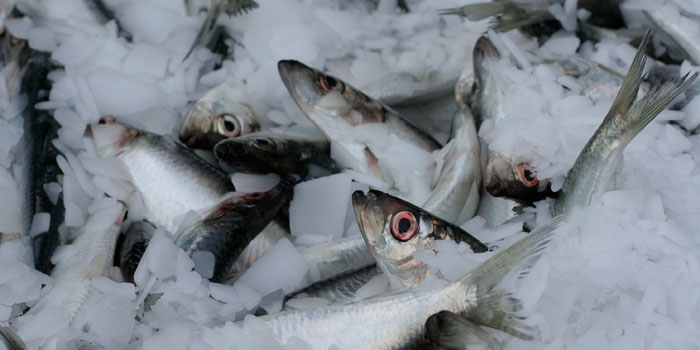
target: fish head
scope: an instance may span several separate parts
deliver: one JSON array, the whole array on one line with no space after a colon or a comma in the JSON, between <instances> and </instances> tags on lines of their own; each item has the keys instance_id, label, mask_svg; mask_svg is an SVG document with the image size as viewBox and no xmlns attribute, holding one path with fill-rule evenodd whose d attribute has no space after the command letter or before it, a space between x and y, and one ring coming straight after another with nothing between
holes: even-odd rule
<instances>
[{"instance_id":1,"label":"fish head","mask_svg":"<svg viewBox=\"0 0 700 350\"><path fill-rule=\"evenodd\" d=\"M290 152L294 151L289 146L287 140L264 133L255 133L235 138L225 139L216 144L214 148L214 153L216 157L234 169L241 171L260 172L274 172L282 169L286 172L293 172L293 165L291 171L285 171L290 169L287 163L295 157L290 157Z\"/></svg>"},{"instance_id":2,"label":"fish head","mask_svg":"<svg viewBox=\"0 0 700 350\"><path fill-rule=\"evenodd\" d=\"M548 179L539 179L535 168L525 161L516 161L504 155L494 152L489 152L484 179L484 186L487 192L493 196L498 197L505 197L527 202L534 202L555 195L551 190L551 185Z\"/></svg>"},{"instance_id":3,"label":"fish head","mask_svg":"<svg viewBox=\"0 0 700 350\"><path fill-rule=\"evenodd\" d=\"M487 251L487 247L456 226L442 220L408 202L380 191L372 190L365 194L361 191L354 192L352 196L353 207L361 233L368 247L380 266L388 276L397 277L405 286L416 287L429 273L427 267L423 262L413 257L414 252L420 249L430 249L434 244L436 240L455 240L468 242L474 251Z\"/></svg>"},{"instance_id":4,"label":"fish head","mask_svg":"<svg viewBox=\"0 0 700 350\"><path fill-rule=\"evenodd\" d=\"M489 62L497 61L500 60L501 56L497 49L487 36L481 36L476 42L473 53L473 66L474 82L476 86L476 89L485 84L490 78L492 71Z\"/></svg>"},{"instance_id":5,"label":"fish head","mask_svg":"<svg viewBox=\"0 0 700 350\"><path fill-rule=\"evenodd\" d=\"M493 44L486 36L482 36L476 43L473 53L473 67L474 81L471 92L468 96L471 102L471 106L474 113L477 118L477 127L484 119L497 119L500 115L499 107L502 103L501 101L503 93L496 76L494 67L501 58L501 55ZM467 95L463 92L462 95Z\"/></svg>"},{"instance_id":6,"label":"fish head","mask_svg":"<svg viewBox=\"0 0 700 350\"><path fill-rule=\"evenodd\" d=\"M204 98L193 105L189 110L183 121L179 134L179 140L191 148L211 150L216 143L227 138L232 138L258 131L260 127L251 109L247 104L221 97L216 99Z\"/></svg>"},{"instance_id":7,"label":"fish head","mask_svg":"<svg viewBox=\"0 0 700 350\"><path fill-rule=\"evenodd\" d=\"M90 124L86 130L85 135L93 139L98 156L103 157L115 157L129 149L136 139L144 134L137 129L104 118L99 124Z\"/></svg>"},{"instance_id":8,"label":"fish head","mask_svg":"<svg viewBox=\"0 0 700 350\"><path fill-rule=\"evenodd\" d=\"M354 126L362 124L383 121L386 110L381 104L339 79L294 60L283 60L278 62L278 69L283 82L292 97L304 113L328 135L332 127L338 123L340 118L348 124ZM331 140L335 135L330 135Z\"/></svg>"}]
</instances>

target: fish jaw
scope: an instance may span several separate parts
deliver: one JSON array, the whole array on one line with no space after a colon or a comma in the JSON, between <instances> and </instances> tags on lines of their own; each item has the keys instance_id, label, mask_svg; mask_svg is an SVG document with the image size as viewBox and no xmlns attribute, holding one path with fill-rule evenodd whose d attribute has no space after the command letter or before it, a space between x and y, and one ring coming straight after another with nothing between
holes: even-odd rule
<instances>
[{"instance_id":1,"label":"fish jaw","mask_svg":"<svg viewBox=\"0 0 700 350\"><path fill-rule=\"evenodd\" d=\"M294 60L280 60L278 64L279 73L284 84L299 107L308 115L314 112L314 107L323 95L322 90L317 83L320 77L319 72L314 69Z\"/></svg>"},{"instance_id":2,"label":"fish jaw","mask_svg":"<svg viewBox=\"0 0 700 350\"><path fill-rule=\"evenodd\" d=\"M551 185L549 179L537 179L536 172L527 162L522 162L514 161L508 157L496 152L488 152L488 157L485 169L484 182L484 186L487 192L493 196L498 197L504 197L527 202L533 202L556 195L551 190Z\"/></svg>"},{"instance_id":3,"label":"fish jaw","mask_svg":"<svg viewBox=\"0 0 700 350\"><path fill-rule=\"evenodd\" d=\"M212 134L212 119L213 111L202 104L196 103L188 112L183 121L179 134L180 141L192 148L200 148L204 149L215 146L207 139L209 139L208 135Z\"/></svg>"}]
</instances>

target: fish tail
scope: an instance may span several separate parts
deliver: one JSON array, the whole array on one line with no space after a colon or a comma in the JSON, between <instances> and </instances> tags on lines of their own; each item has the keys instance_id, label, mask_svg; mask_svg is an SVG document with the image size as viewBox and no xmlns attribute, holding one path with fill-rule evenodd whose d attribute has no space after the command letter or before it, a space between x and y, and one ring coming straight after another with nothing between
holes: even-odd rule
<instances>
[{"instance_id":1,"label":"fish tail","mask_svg":"<svg viewBox=\"0 0 700 350\"><path fill-rule=\"evenodd\" d=\"M647 58L645 54L648 46L651 34L651 30L648 30L642 40L627 74L611 107L611 111L615 112L615 114L622 116L626 114L637 96L642 80L643 69Z\"/></svg>"},{"instance_id":2,"label":"fish tail","mask_svg":"<svg viewBox=\"0 0 700 350\"><path fill-rule=\"evenodd\" d=\"M8 350L26 350L27 347L21 338L17 334L15 331L8 327L0 326L0 339L4 343Z\"/></svg>"},{"instance_id":3,"label":"fish tail","mask_svg":"<svg viewBox=\"0 0 700 350\"><path fill-rule=\"evenodd\" d=\"M469 282L476 285L476 293L477 307L466 316L471 320L478 324L491 327L525 340L534 339L530 334L532 328L521 321L525 318L516 314L521 308L521 302L513 297L511 293L494 288L511 270L520 269L519 278L527 274L530 268L536 263L555 230L562 224L564 217L558 216L537 228L525 237L509 247L501 251L482 264L467 277Z\"/></svg>"},{"instance_id":4,"label":"fish tail","mask_svg":"<svg viewBox=\"0 0 700 350\"><path fill-rule=\"evenodd\" d=\"M487 344L488 349L502 349L502 345L490 334L468 319L462 316L446 310L444 310L429 317L425 324L425 330L427 335L430 340L441 348L452 349L463 349L467 348L469 344L475 344L477 339L481 340Z\"/></svg>"},{"instance_id":5,"label":"fish tail","mask_svg":"<svg viewBox=\"0 0 700 350\"><path fill-rule=\"evenodd\" d=\"M455 8L440 10L439 15L458 15L467 18L472 21L476 21L495 16L494 20L491 24L490 29L503 32L540 22L552 18L546 11L529 11L517 5L510 1L500 1L491 3L477 3Z\"/></svg>"}]
</instances>

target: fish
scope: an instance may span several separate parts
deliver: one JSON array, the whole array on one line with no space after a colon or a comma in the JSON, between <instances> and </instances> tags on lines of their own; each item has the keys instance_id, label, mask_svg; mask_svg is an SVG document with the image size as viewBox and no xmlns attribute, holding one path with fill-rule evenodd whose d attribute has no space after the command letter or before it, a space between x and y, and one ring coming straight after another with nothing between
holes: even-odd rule
<instances>
[{"instance_id":1,"label":"fish","mask_svg":"<svg viewBox=\"0 0 700 350\"><path fill-rule=\"evenodd\" d=\"M278 64L278 69L283 82L290 94L304 114L321 130L331 143L331 147L338 146L347 156L342 157L342 161L336 158L338 165L342 168L350 168L383 181L385 177L379 166L377 155L381 149L371 140L359 140L349 135L353 135L354 128L360 125L380 123L386 126L388 133L418 148L431 152L441 148L440 144L431 136L387 106L382 104L342 81L332 76L293 60L280 60Z\"/></svg>"},{"instance_id":2,"label":"fish","mask_svg":"<svg viewBox=\"0 0 700 350\"><path fill-rule=\"evenodd\" d=\"M96 145L97 155L103 158L116 158L123 164L131 177L131 181L141 194L146 210L145 217L152 223L163 227L170 232L175 232L179 225L175 219L187 213L212 207L221 201L227 193L234 192L235 188L227 174L199 157L190 150L166 136L153 134L116 123L110 124L90 124L89 133Z\"/></svg>"},{"instance_id":3,"label":"fish","mask_svg":"<svg viewBox=\"0 0 700 350\"><path fill-rule=\"evenodd\" d=\"M62 195L57 199L52 200L44 188L47 184L57 182L62 173L56 159L60 153L51 142L56 139L59 126L51 112L34 108L37 103L48 100L51 87L48 75L54 68L48 54L35 52L27 63L21 83L20 92L27 96L28 103L21 115L24 121L23 128L22 143L24 147L22 171L22 194L23 202L22 213L23 237L31 237L35 269L48 274L52 268L51 257L59 244L60 238L58 230L64 219L65 210ZM32 227L34 216L41 213L48 213L50 220L48 227Z\"/></svg>"},{"instance_id":4,"label":"fish","mask_svg":"<svg viewBox=\"0 0 700 350\"><path fill-rule=\"evenodd\" d=\"M478 344L480 340L486 343L488 349L502 349L502 346L497 339L466 318L450 311L444 310L430 316L426 321L425 326L425 333L429 341L440 349L451 350L462 350L473 344Z\"/></svg>"},{"instance_id":5,"label":"fish","mask_svg":"<svg viewBox=\"0 0 700 350\"><path fill-rule=\"evenodd\" d=\"M624 149L641 130L647 125L668 105L681 93L696 80L698 73L687 74L683 77L652 87L646 95L635 102L642 82L643 69L646 62L646 51L652 31L648 31L638 49L628 73L609 111L598 128L583 148L567 175L559 194L552 207L552 212L556 215L570 212L574 208L588 206L592 201L610 188L612 179L621 163Z\"/></svg>"},{"instance_id":6,"label":"fish","mask_svg":"<svg viewBox=\"0 0 700 350\"><path fill-rule=\"evenodd\" d=\"M227 48L220 45L229 37L224 27L217 25L218 18L223 13L232 16L237 16L248 12L260 6L254 0L214 0L209 2L209 7L204 9L206 16L202 25L193 43L184 57L183 62L187 59L195 49L202 46L206 46L216 53L226 54Z\"/></svg>"},{"instance_id":7,"label":"fish","mask_svg":"<svg viewBox=\"0 0 700 350\"><path fill-rule=\"evenodd\" d=\"M190 148L212 150L218 141L239 136L259 131L260 127L250 106L234 98L231 92L232 87L225 82L213 88L189 108L179 131L179 140Z\"/></svg>"},{"instance_id":8,"label":"fish","mask_svg":"<svg viewBox=\"0 0 700 350\"><path fill-rule=\"evenodd\" d=\"M4 343L7 350L26 350L27 348L26 344L23 341L16 333L15 331L8 327L0 326L0 339Z\"/></svg>"},{"instance_id":9,"label":"fish","mask_svg":"<svg viewBox=\"0 0 700 350\"><path fill-rule=\"evenodd\" d=\"M671 40L662 40L662 44L672 49L676 49L680 51L682 58L686 59L692 64L696 66L700 66L700 41L697 37L693 37L687 30L684 30L682 24L675 19L671 20L665 16L659 9L653 11L647 10L641 10L649 21L657 30L666 35Z\"/></svg>"},{"instance_id":10,"label":"fish","mask_svg":"<svg viewBox=\"0 0 700 350\"><path fill-rule=\"evenodd\" d=\"M208 278L215 282L224 282L227 273L251 240L267 226L281 207L289 202L292 197L292 189L298 178L291 176L284 176L276 186L268 191L242 194L233 194L216 205L205 213L200 220L176 234L174 242L191 256L195 254L212 254L215 262L211 275L202 272L203 277Z\"/></svg>"},{"instance_id":11,"label":"fish","mask_svg":"<svg viewBox=\"0 0 700 350\"><path fill-rule=\"evenodd\" d=\"M155 227L146 220L132 223L125 234L121 235L117 247L115 257L115 266L119 266L125 281L134 283L134 274L152 237Z\"/></svg>"},{"instance_id":12,"label":"fish","mask_svg":"<svg viewBox=\"0 0 700 350\"><path fill-rule=\"evenodd\" d=\"M424 290L411 290L385 294L344 305L333 305L295 311L287 311L260 317L270 330L277 341L284 344L293 337L298 338L309 344L311 349L326 349L334 345L343 349L393 349L417 346L425 339L425 321L432 315L444 309L467 317L476 324L493 328L525 340L532 339L530 327L522 321L523 317L517 314L522 305L507 290L495 288L510 271L520 272L520 278L536 263L549 241L563 222L562 217L556 217L538 228L519 241L497 253L463 278L439 288Z\"/></svg>"},{"instance_id":13,"label":"fish","mask_svg":"<svg viewBox=\"0 0 700 350\"><path fill-rule=\"evenodd\" d=\"M497 197L506 197L527 202L534 202L554 195L548 179L538 179L536 170L529 163L528 159L515 158L499 152L491 150L487 144L481 144L482 157L483 185L488 193ZM496 124L505 117L503 109L503 102L504 94L497 78L491 66L500 59L501 55L493 44L486 36L481 36L475 45L473 58L475 79L472 109L477 120L477 128L487 119Z\"/></svg>"},{"instance_id":14,"label":"fish","mask_svg":"<svg viewBox=\"0 0 700 350\"><path fill-rule=\"evenodd\" d=\"M422 206L423 209L446 221L457 222L460 217L465 221L473 216L478 206L481 183L481 173L479 141L473 116L468 106L460 106L453 116L450 134L450 138L445 146L448 150L444 157L444 162L435 186Z\"/></svg>"},{"instance_id":15,"label":"fish","mask_svg":"<svg viewBox=\"0 0 700 350\"><path fill-rule=\"evenodd\" d=\"M330 305L346 304L358 300L357 294L358 290L373 278L383 273L375 264L356 271L349 272L343 275L327 280L323 280L313 284L293 295L293 297L312 298L318 298L326 300Z\"/></svg>"},{"instance_id":16,"label":"fish","mask_svg":"<svg viewBox=\"0 0 700 350\"><path fill-rule=\"evenodd\" d=\"M320 138L313 134L309 137L302 137L292 134L288 135L275 132L262 131L250 134L223 140L216 144L214 148L214 154L217 159L223 162L233 170L244 172L258 173L297 174L301 176L306 176L313 165L329 169L336 169L335 161L330 157L330 144L322 134Z\"/></svg>"},{"instance_id":17,"label":"fish","mask_svg":"<svg viewBox=\"0 0 700 350\"><path fill-rule=\"evenodd\" d=\"M388 276L396 279L404 285L412 288L417 286L431 273L422 261L413 258L412 254L420 248L428 248L434 244L435 240L452 240L467 243L473 252L480 253L488 251L489 247L467 232L455 225L445 221L410 203L377 190L371 190L366 194L359 190L352 193L352 203L358 225L366 244L382 270Z\"/></svg>"},{"instance_id":18,"label":"fish","mask_svg":"<svg viewBox=\"0 0 700 350\"><path fill-rule=\"evenodd\" d=\"M31 334L37 325L43 323L42 316L60 310L60 321L65 323L66 327L70 324L84 303L88 295L92 281L100 276L108 276L108 271L113 264L113 257L120 228L127 208L121 203L113 199L111 202L90 216L72 243L74 247L71 254L58 261L51 273L53 280L46 288L47 292L42 294L41 299L24 314L15 321L18 335L23 339L28 340L34 338L36 334ZM62 330L57 328L57 333L42 339L43 343L39 348L46 349L54 349Z\"/></svg>"},{"instance_id":19,"label":"fish","mask_svg":"<svg viewBox=\"0 0 700 350\"><path fill-rule=\"evenodd\" d=\"M560 0L496 0L490 3L475 3L439 11L440 15L457 15L465 17L471 21L477 21L493 17L491 29L501 32L522 28L527 30L534 25L546 22L552 22L555 18L550 11L550 7L557 4L564 6L566 1ZM598 0L581 0L576 3L578 9L585 9L592 14L586 21L596 25L611 28L620 28L626 26L619 7L623 0L604 1ZM572 31L576 28L566 28Z\"/></svg>"},{"instance_id":20,"label":"fish","mask_svg":"<svg viewBox=\"0 0 700 350\"><path fill-rule=\"evenodd\" d=\"M309 247L300 251L301 256L308 262L310 269L310 273L307 277L304 282L306 286L316 282L325 281L335 278L347 273L356 271L374 264L375 260L362 238L358 236L325 243Z\"/></svg>"}]
</instances>

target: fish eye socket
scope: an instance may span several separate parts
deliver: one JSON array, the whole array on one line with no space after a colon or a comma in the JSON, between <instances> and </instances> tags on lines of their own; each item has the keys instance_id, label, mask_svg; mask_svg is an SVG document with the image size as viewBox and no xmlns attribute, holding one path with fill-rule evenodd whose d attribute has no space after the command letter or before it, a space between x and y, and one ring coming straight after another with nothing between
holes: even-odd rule
<instances>
[{"instance_id":1,"label":"fish eye socket","mask_svg":"<svg viewBox=\"0 0 700 350\"><path fill-rule=\"evenodd\" d=\"M527 187L533 187L537 185L539 181L536 175L536 171L527 163L522 163L518 165L519 177L521 182Z\"/></svg>"},{"instance_id":2,"label":"fish eye socket","mask_svg":"<svg viewBox=\"0 0 700 350\"><path fill-rule=\"evenodd\" d=\"M237 119L231 115L225 114L219 117L218 128L220 133L225 136L230 137L234 137L239 135L241 130L240 125Z\"/></svg>"},{"instance_id":3,"label":"fish eye socket","mask_svg":"<svg viewBox=\"0 0 700 350\"><path fill-rule=\"evenodd\" d=\"M324 91L329 92L334 89L338 90L343 91L343 84L334 78L330 76L321 76L319 81L321 86Z\"/></svg>"},{"instance_id":4,"label":"fish eye socket","mask_svg":"<svg viewBox=\"0 0 700 350\"><path fill-rule=\"evenodd\" d=\"M393 237L400 241L405 241L409 240L414 237L418 230L418 223L415 216L412 212L408 211L399 212L393 216L391 226L391 232Z\"/></svg>"},{"instance_id":5,"label":"fish eye socket","mask_svg":"<svg viewBox=\"0 0 700 350\"><path fill-rule=\"evenodd\" d=\"M272 150L275 145L274 141L270 139L264 138L257 138L253 140L253 146L258 149L263 150Z\"/></svg>"}]
</instances>

